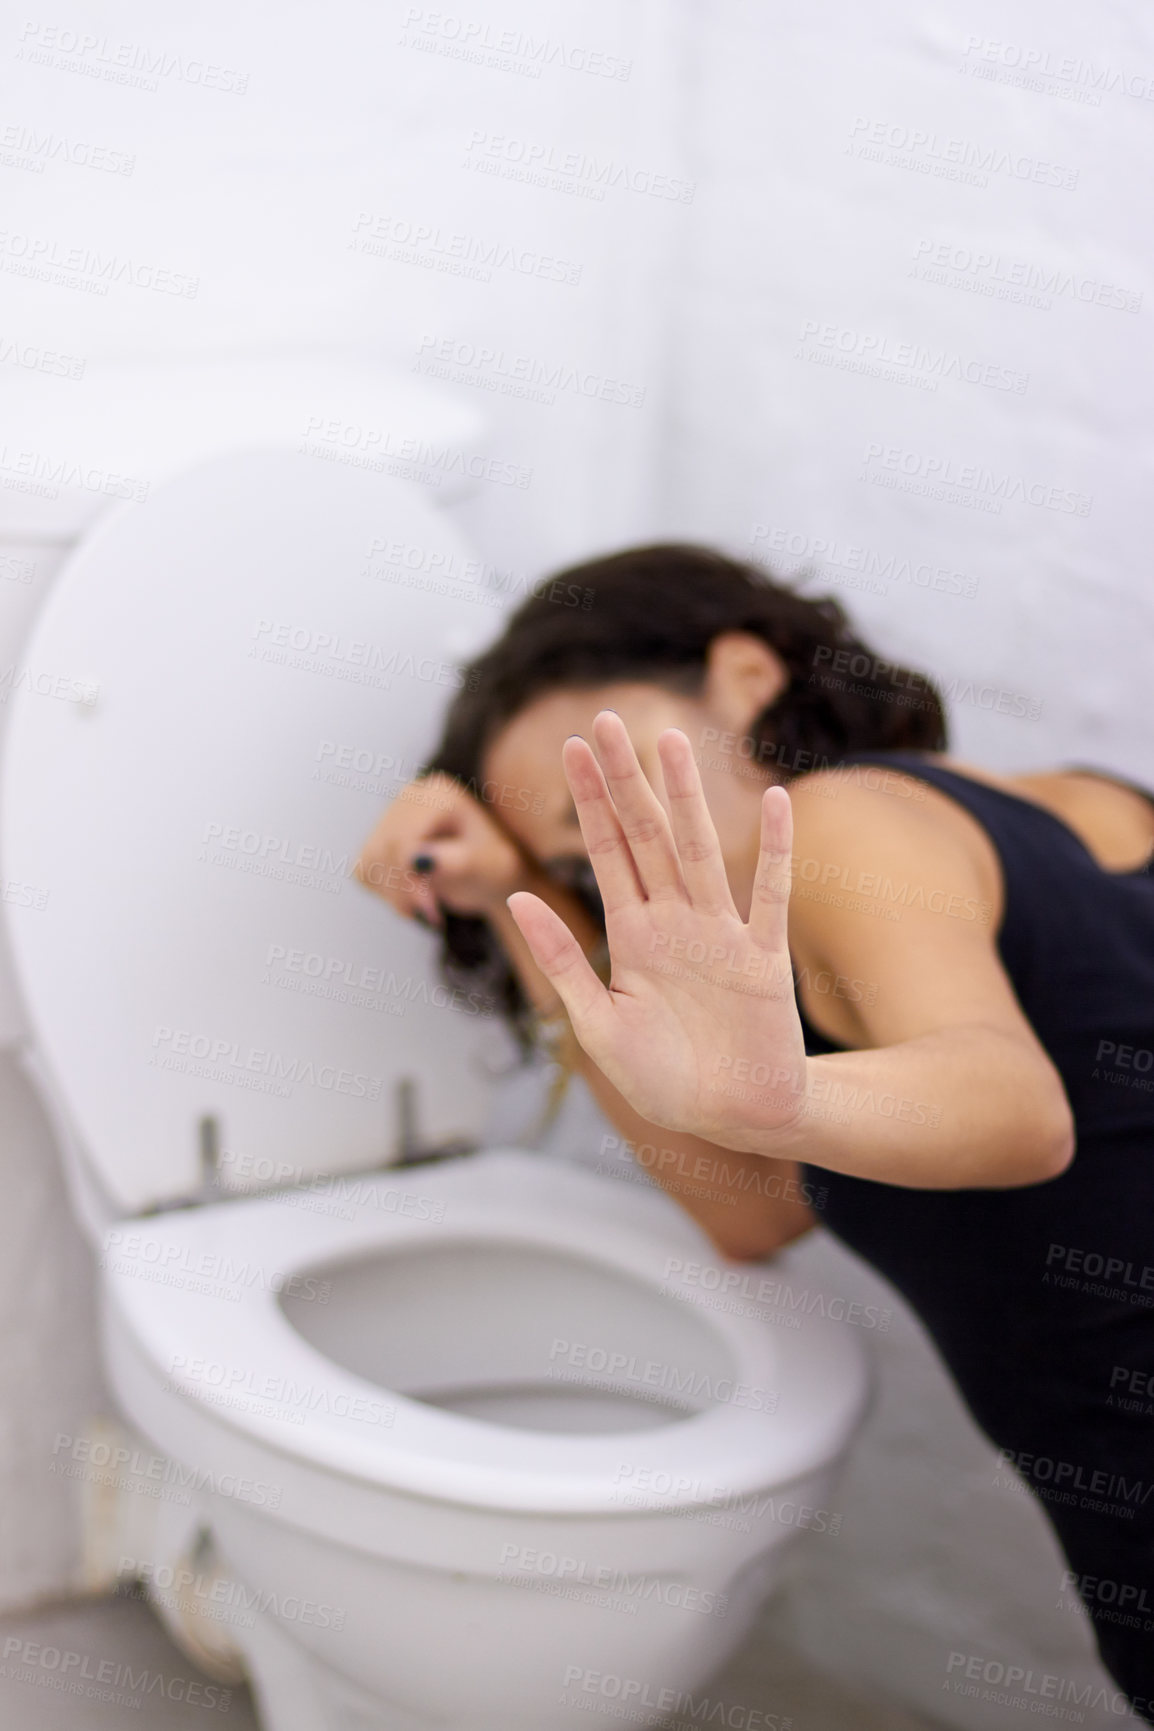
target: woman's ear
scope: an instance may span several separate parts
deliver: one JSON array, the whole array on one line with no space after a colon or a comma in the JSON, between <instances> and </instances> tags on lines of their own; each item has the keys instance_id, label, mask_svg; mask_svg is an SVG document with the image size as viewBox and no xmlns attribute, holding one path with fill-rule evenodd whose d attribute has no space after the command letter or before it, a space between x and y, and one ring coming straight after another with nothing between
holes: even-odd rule
<instances>
[{"instance_id":1,"label":"woman's ear","mask_svg":"<svg viewBox=\"0 0 1154 1731\"><path fill-rule=\"evenodd\" d=\"M731 731L744 732L764 709L773 703L789 683L790 675L785 663L762 637L743 631L730 631L718 635L709 645L706 655L706 669L702 697L722 725Z\"/></svg>"}]
</instances>

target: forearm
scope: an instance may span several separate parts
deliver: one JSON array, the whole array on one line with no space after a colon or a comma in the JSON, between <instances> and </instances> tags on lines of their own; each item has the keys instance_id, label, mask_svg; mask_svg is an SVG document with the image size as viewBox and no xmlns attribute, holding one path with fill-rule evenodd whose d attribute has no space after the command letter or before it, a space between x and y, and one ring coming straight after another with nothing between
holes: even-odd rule
<instances>
[{"instance_id":1,"label":"forearm","mask_svg":"<svg viewBox=\"0 0 1154 1731\"><path fill-rule=\"evenodd\" d=\"M608 1119L629 1145L638 1163L700 1224L723 1254L739 1260L764 1256L811 1229L817 1222L796 1160L771 1158L762 1153L724 1148L695 1135L658 1128L637 1113L578 1045L572 1041L573 1066ZM556 992L536 966L521 934L502 902L490 912L490 922L529 1001L541 1016L552 1016L560 1006ZM600 945L604 934L577 899L546 880L525 884L560 913L588 955Z\"/></svg>"},{"instance_id":2,"label":"forearm","mask_svg":"<svg viewBox=\"0 0 1154 1731\"><path fill-rule=\"evenodd\" d=\"M818 1223L811 1204L813 1191L804 1181L796 1160L769 1157L757 1152L725 1148L693 1135L656 1127L640 1116L582 1051L577 1068L603 1112L630 1145L636 1162L703 1228L723 1255L740 1261L768 1255L813 1228Z\"/></svg>"},{"instance_id":3,"label":"forearm","mask_svg":"<svg viewBox=\"0 0 1154 1731\"><path fill-rule=\"evenodd\" d=\"M893 1045L807 1059L803 1109L796 1123L785 1130L757 1128L758 1101L781 1103L781 1085L758 1088L749 1079L720 1072L720 1089L733 1101L733 1146L781 1159L793 1159L852 1176L917 1188L1003 1188L1038 1182L1059 1175L1073 1154L1073 1122L1057 1073L1035 1049L1000 1029L960 1025ZM718 1139L729 1142L729 1129Z\"/></svg>"}]
</instances>

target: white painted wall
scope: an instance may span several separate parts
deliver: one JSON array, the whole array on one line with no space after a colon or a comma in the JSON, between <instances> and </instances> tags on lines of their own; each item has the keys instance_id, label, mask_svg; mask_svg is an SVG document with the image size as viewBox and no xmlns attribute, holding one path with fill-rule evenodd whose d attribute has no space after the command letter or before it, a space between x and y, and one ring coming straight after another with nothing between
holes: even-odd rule
<instances>
[{"instance_id":1,"label":"white painted wall","mask_svg":"<svg viewBox=\"0 0 1154 1731\"><path fill-rule=\"evenodd\" d=\"M737 0L475 6L447 13L398 4L208 6L165 15L137 0L84 1L2 27L11 81L4 142L3 337L87 362L338 347L409 372L435 361L437 383L490 414L492 453L533 470L528 488L484 482L459 511L486 557L521 575L641 537L683 535L752 550L791 571L804 553L880 647L957 682L956 752L997 768L1083 759L1148 777L1151 614L1139 504L1149 464L1144 412L1150 355L1151 245L1137 205L1150 173L1154 26L1135 3L1104 12L1024 0L1010 8L816 0L793 11ZM1089 1651L1077 1616L1054 1608L1055 1550L1037 1510L991 1484L991 1459L904 1312L880 1350L880 1399L845 1482L845 1544L805 1547L789 1594L772 1611L824 1665L883 1685L962 1727L994 1722L940 1688L954 1644L1072 1673ZM17 1104L5 1152L3 1331L1 1497L10 1514L0 1561L0 1607L52 1594L79 1579L70 1487L50 1471L52 1442L95 1397L88 1278L36 1116L9 1068L0 1079ZM5 426L0 508L32 538L2 576L5 667L51 575L50 523L16 487L18 430ZM103 294L26 273L73 252L89 288L111 258L120 277ZM68 408L86 381L43 377L61 408L60 455L95 464L103 451L69 445ZM795 1253L868 1290L872 1278L825 1239ZM127 265L184 280L185 296L125 282ZM132 158L122 174L65 160L100 152ZM50 141L43 173L20 165L37 144ZM587 1151L594 1129L576 1127L569 1152ZM55 29L97 39L73 53Z\"/></svg>"}]
</instances>

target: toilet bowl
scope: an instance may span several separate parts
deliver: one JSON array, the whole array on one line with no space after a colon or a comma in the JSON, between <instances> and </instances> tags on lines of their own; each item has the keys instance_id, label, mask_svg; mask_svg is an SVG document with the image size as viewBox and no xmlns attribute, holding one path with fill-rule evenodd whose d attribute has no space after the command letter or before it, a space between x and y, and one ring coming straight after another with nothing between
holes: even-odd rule
<instances>
[{"instance_id":1,"label":"toilet bowl","mask_svg":"<svg viewBox=\"0 0 1154 1731\"><path fill-rule=\"evenodd\" d=\"M233 455L188 471L96 527L68 562L34 628L28 661L59 673L58 695L28 685L14 694L0 799L0 845L6 878L44 892L7 910L29 1037L24 1057L59 1137L78 1211L99 1251L104 1359L125 1437L121 1474L155 1482L155 1520L143 1539L138 1496L109 1542L116 1572L144 1580L177 1636L221 1677L249 1676L266 1731L540 1731L584 1722L599 1693L639 1725L673 1714L743 1640L796 1532L829 1520L823 1501L862 1407L866 1375L856 1343L820 1301L793 1310L774 1284L718 1262L701 1232L661 1195L507 1147L397 1167L402 1152L477 1142L512 1050L489 1003L438 985L429 935L394 920L350 878L357 847L379 805L417 771L468 649L499 623L435 577L472 557L446 518L403 481L271 450ZM420 584L400 554L385 589L365 556L379 543L419 553Z\"/></svg>"},{"instance_id":2,"label":"toilet bowl","mask_svg":"<svg viewBox=\"0 0 1154 1731\"><path fill-rule=\"evenodd\" d=\"M635 1700L655 1707L697 1687L744 1638L805 1508L814 1524L861 1398L861 1364L845 1329L827 1320L792 1330L766 1305L752 1316L705 1308L687 1271L701 1266L703 1240L641 1191L609 1212L601 1179L518 1151L489 1151L441 1166L374 1175L334 1214L326 1186L116 1225L103 1253L107 1363L122 1412L157 1449L193 1472L202 1517L238 1587L230 1601L268 1614L298 1649L290 1680L254 1670L274 1727L343 1725L351 1702L375 1703L381 1725L548 1726L579 1723L571 1682L593 1673L630 1679Z\"/></svg>"}]
</instances>

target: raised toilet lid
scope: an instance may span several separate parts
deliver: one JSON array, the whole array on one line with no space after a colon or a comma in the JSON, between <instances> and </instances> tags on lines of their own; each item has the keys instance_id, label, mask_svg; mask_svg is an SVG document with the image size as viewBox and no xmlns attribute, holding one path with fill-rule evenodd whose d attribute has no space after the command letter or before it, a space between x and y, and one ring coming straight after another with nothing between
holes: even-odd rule
<instances>
[{"instance_id":1,"label":"raised toilet lid","mask_svg":"<svg viewBox=\"0 0 1154 1731\"><path fill-rule=\"evenodd\" d=\"M374 818L423 762L466 659L499 628L500 607L479 588L472 549L420 490L404 481L289 452L261 452L215 460L108 514L65 567L35 626L14 694L0 800L0 871L28 894L6 899L17 971L34 1035L36 1063L115 1208L130 1214L196 1192L201 1180L202 1119L215 1119L229 1188L380 1163L397 1147L399 1082L413 1079L419 1132L427 1140L477 1133L506 1037L480 1000L453 1002L437 979L432 936L397 918L349 874Z\"/></svg>"}]
</instances>

